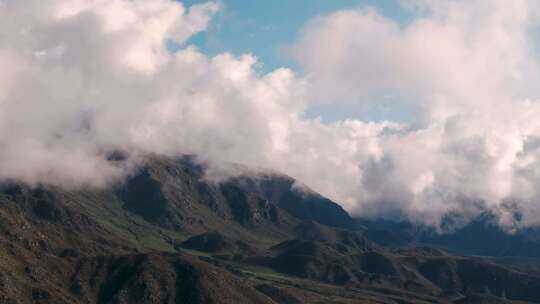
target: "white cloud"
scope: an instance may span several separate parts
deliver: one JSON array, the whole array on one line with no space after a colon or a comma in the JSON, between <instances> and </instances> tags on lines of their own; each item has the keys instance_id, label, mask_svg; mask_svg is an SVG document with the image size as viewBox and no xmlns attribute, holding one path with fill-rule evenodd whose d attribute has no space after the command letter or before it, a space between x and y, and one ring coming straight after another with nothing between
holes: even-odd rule
<instances>
[{"instance_id":1,"label":"white cloud","mask_svg":"<svg viewBox=\"0 0 540 304\"><path fill-rule=\"evenodd\" d=\"M517 200L524 210L537 210L538 197L522 198L525 193L535 196L537 179L530 176L524 177L516 167L535 166L531 163L523 164L523 158L536 158L523 148L527 141L538 134L539 126L535 118L539 114L540 104L527 98L538 98L538 63L531 34L537 22L539 7L535 1L423 1L407 1L411 9L417 9L418 17L408 24L402 25L381 15L373 9L354 9L341 11L317 18L307 25L300 40L289 50L301 64L309 80L313 100L351 102L359 104L371 104L387 91L396 92L418 112L416 116L421 127L411 131L378 138L384 156L377 160L361 164L363 197L358 198L358 210L365 213L399 213L436 224L444 213L453 211L479 212L470 207L478 204L499 209L509 200ZM538 213L526 212L525 221L536 221Z\"/></svg>"},{"instance_id":2,"label":"white cloud","mask_svg":"<svg viewBox=\"0 0 540 304\"><path fill-rule=\"evenodd\" d=\"M533 1L408 1L419 16L408 25L400 25L371 9L351 9L316 18L305 27L298 42L290 50L306 72L300 76L285 68L261 75L253 69L258 60L252 55L233 56L225 53L211 58L185 43L192 35L205 30L212 15L220 9L218 4L210 3L185 9L181 3L170 1L11 0L0 6L0 159L0 178L72 186L100 186L122 177L127 169L106 160L107 153L116 150L130 151L134 159L148 152L169 155L197 154L222 174L230 162L257 169L274 170L294 176L311 188L338 201L350 211L375 215L401 215L436 225L446 212L476 213L480 204L495 209L507 220L506 205L516 202L525 213L524 224L535 224L540 214L538 200L540 123L537 96L538 65L529 33L539 11ZM352 119L327 123L321 120L305 118L305 113L318 101L370 104L390 92L418 110L419 124L414 128L391 122L366 122ZM174 55L165 46L168 39L182 46Z\"/></svg>"}]
</instances>

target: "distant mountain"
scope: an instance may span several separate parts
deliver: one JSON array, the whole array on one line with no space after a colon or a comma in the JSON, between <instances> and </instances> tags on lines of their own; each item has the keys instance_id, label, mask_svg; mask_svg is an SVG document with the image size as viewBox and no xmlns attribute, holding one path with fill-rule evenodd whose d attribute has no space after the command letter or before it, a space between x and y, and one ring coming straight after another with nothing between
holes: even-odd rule
<instances>
[{"instance_id":1,"label":"distant mountain","mask_svg":"<svg viewBox=\"0 0 540 304\"><path fill-rule=\"evenodd\" d=\"M540 264L533 259L517 258L470 257L453 255L448 251L476 252L482 248L490 252L496 249L487 245L498 242L508 248L519 236L503 236L496 233L473 246L466 237L480 236L488 226L475 226L451 236L433 236L405 223L358 221L352 218L337 204L308 189L298 189L295 179L277 174L243 176L216 183L204 180L204 168L188 157L178 158L149 157L143 166L123 183L106 189L67 190L49 186L30 187L16 183L3 184L0 190L0 303L478 303L510 303L517 301L540 302ZM535 242L532 232L522 240ZM505 249L499 255L513 252Z\"/></svg>"},{"instance_id":2,"label":"distant mountain","mask_svg":"<svg viewBox=\"0 0 540 304\"><path fill-rule=\"evenodd\" d=\"M497 220L493 214L486 212L464 225L454 230L440 233L429 227L416 226L407 222L395 222L386 220L357 220L360 224L367 228L366 236L380 244L393 247L401 247L413 244L420 245L428 245L442 248L451 252L468 255L507 257L540 257L540 230L536 228L529 228L511 232L502 228L497 224Z\"/></svg>"}]
</instances>

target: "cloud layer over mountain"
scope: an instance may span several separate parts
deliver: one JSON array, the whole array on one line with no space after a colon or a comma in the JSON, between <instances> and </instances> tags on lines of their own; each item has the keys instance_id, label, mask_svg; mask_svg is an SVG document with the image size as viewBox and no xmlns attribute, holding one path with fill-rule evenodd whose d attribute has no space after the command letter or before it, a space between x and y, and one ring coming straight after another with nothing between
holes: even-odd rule
<instances>
[{"instance_id":1,"label":"cloud layer over mountain","mask_svg":"<svg viewBox=\"0 0 540 304\"><path fill-rule=\"evenodd\" d=\"M501 224L514 225L516 209L522 211L521 225L539 224L540 212L540 113L537 84L539 76L537 45L534 36L540 11L536 0L442 1L416 0L403 3L416 17L408 24L399 24L370 8L354 8L315 18L306 24L297 42L287 50L303 69L296 74L286 67L263 75L255 69L256 57L248 54L237 57L226 53L211 58L186 42L190 37L205 30L213 15L219 12L221 5L211 2L186 8L180 3L167 0L25 0L0 0L0 179L70 186L101 186L122 178L137 160L137 156L152 153L168 155L195 154L210 164L214 172L224 173L231 163L258 169L273 170L289 174L340 203L350 211L366 215L401 216L435 225L449 212L472 215L488 207L501 215ZM321 103L346 103L353 107L380 104L390 94L390 106L410 108L415 119L407 122L346 120L330 122L306 117L307 110ZM131 161L120 166L106 157L115 150L130 151ZM181 47L173 53L167 46L173 42Z\"/></svg>"}]
</instances>

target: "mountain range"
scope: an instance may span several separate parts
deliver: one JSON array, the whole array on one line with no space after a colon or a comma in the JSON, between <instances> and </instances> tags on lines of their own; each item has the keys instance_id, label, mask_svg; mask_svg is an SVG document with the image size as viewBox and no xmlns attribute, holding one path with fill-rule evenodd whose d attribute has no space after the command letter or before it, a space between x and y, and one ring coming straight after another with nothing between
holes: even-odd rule
<instances>
[{"instance_id":1,"label":"mountain range","mask_svg":"<svg viewBox=\"0 0 540 304\"><path fill-rule=\"evenodd\" d=\"M293 178L273 173L244 175L217 182L204 179L205 168L190 157L171 158L150 156L141 168L123 182L106 188L67 189L45 185L32 187L15 182L1 184L0 194L0 303L476 303L540 303L540 231L531 229L510 234L497 226L491 214L487 213L450 233L441 234L409 223L353 218L338 204L298 184Z\"/></svg>"}]
</instances>

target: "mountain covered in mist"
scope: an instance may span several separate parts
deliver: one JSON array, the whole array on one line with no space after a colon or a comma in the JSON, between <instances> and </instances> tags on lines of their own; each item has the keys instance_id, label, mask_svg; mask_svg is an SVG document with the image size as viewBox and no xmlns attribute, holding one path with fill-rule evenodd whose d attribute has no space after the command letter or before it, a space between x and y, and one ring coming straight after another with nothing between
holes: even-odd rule
<instances>
[{"instance_id":1,"label":"mountain covered in mist","mask_svg":"<svg viewBox=\"0 0 540 304\"><path fill-rule=\"evenodd\" d=\"M539 0L387 1L319 1L299 13L300 1L267 1L252 5L245 1L113 0L0 0L0 303L540 303L540 227L540 131L540 59L538 49L540 6ZM172 158L184 154L196 155L203 165L188 157ZM238 173L234 166L260 171ZM358 211L367 219L352 217Z\"/></svg>"},{"instance_id":2,"label":"mountain covered in mist","mask_svg":"<svg viewBox=\"0 0 540 304\"><path fill-rule=\"evenodd\" d=\"M473 222L462 231L436 237L428 233L421 237L410 225L354 219L337 204L307 189L300 189L292 178L275 174L241 176L216 183L203 180L204 168L188 158L173 159L153 157L123 183L103 189L67 190L51 186L30 187L17 183L3 184L0 193L0 303L510 303L514 301L540 303L540 260L532 257L536 251L526 251L538 242L530 230L527 235L488 234L496 228ZM515 243L526 247L504 252ZM488 250L480 253L466 244ZM477 254L498 256L480 258Z\"/></svg>"}]
</instances>

